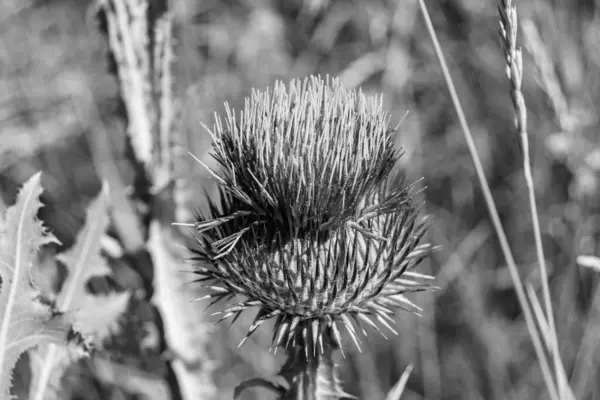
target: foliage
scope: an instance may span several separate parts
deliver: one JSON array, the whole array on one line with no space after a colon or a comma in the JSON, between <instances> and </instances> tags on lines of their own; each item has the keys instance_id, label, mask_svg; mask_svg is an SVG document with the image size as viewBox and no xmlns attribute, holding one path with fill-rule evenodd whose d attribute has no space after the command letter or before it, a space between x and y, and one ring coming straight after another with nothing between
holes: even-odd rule
<instances>
[{"instance_id":1,"label":"foliage","mask_svg":"<svg viewBox=\"0 0 600 400\"><path fill-rule=\"evenodd\" d=\"M130 295L126 292L95 295L89 292L88 286L92 278L105 277L111 274L111 270L101 253L101 239L105 234L109 223L108 208L108 186L105 184L99 195L89 206L85 224L77 236L75 243L71 249L58 255L57 260L67 267L67 276L62 284L59 292L47 295L56 299L55 304L58 311L69 312L74 315L77 329L81 332L98 348L107 337L118 332L117 322L127 307ZM32 373L32 379L29 399L34 400L49 400L59 398L60 381L68 366L80 358L81 354L72 347L61 347L54 344L47 344L39 347L30 353Z\"/></svg>"},{"instance_id":2,"label":"foliage","mask_svg":"<svg viewBox=\"0 0 600 400\"><path fill-rule=\"evenodd\" d=\"M175 305L180 312L168 315L188 324L189 307L195 307L194 320L211 318L198 303L162 301L162 310L149 306L151 296L177 296L180 292L161 284L165 273L182 281L194 279L170 261L154 270L146 249L178 248L186 241L172 240L160 227L160 237L148 232L148 213L162 212L166 222L191 222L196 207L209 212L205 199L219 195L209 174L187 155L189 151L218 173L221 166L208 156L212 138L201 128L225 102L240 110L253 87L260 92L275 82L316 74L337 76L347 88L361 88L366 95L383 92L383 105L393 121L402 120L402 144L407 152L397 163L408 172L408 182L424 177L424 207L433 220L423 240L444 246L421 263L419 271L435 276L439 291L419 293L422 319L400 312L399 335L384 339L372 334L361 343L361 353L351 344L337 363L343 390L364 399L383 399L410 363L415 367L403 385L403 399L508 398L541 398L547 396L547 386L482 195L417 2L389 0L355 2L328 0L175 2L172 10L175 69L158 91L145 83L124 94L115 86L117 69L114 58L106 62L107 42L92 20L96 1L55 1L9 0L2 3L4 43L0 111L0 214L15 201L19 187L35 171L44 170L44 195L39 216L66 247L70 249L84 220L89 200L97 194L103 179L110 181L113 220L103 241L103 251L115 268L109 284L134 294L127 316L128 329L95 358L74 364L61 383L65 399L162 399L181 383L168 366L179 364L190 371L188 382L213 382L218 398L231 398L237 383L254 376L272 376L283 365L282 354L270 352L272 321L266 321L239 349L238 345L256 318L252 311L242 313L235 323L197 329L207 338L202 346L185 344L175 349L165 342L164 311ZM600 380L597 334L600 324L600 295L597 272L600 249L600 142L599 129L600 58L597 51L600 4L599 0L547 1L501 1L518 7L516 48L523 47L522 95L526 101L532 172L560 355L576 399L595 399ZM527 295L542 300L534 312L545 344L555 345L546 331L546 310L523 172L523 162L506 73L506 59L498 40L499 17L495 2L473 0L425 1L473 135L475 145ZM152 185L152 196L163 197L173 186L186 185L186 193L176 201L187 216L172 218L168 208L137 198L139 169L132 160L130 125L122 113L156 103L168 82L175 82L170 112L150 112L148 143L167 142L154 126L161 115L171 115L179 150L153 152L146 170L156 177L154 165L169 154L180 166L171 185ZM151 68L161 64L160 48L145 54L139 43L160 42L136 7L132 17L119 20L113 36L128 51L125 66L140 67L154 83L166 74ZM23 356L14 371L13 394L26 393L30 374ZM244 391L242 399L268 399L262 388ZM215 380L206 379L193 368L201 368ZM127 35L127 24L143 34ZM134 93L136 104L121 103ZM343 343L351 340L342 327ZM49 249L43 259L54 259ZM177 321L172 332L182 332Z\"/></svg>"},{"instance_id":3,"label":"foliage","mask_svg":"<svg viewBox=\"0 0 600 400\"><path fill-rule=\"evenodd\" d=\"M56 343L63 346L70 342L78 345L77 350L87 350L87 343L82 348L81 336L73 327L75 316L69 313L65 313L42 301L42 295L31 278L32 270L35 266L37 252L41 246L58 242L54 236L46 230L41 220L37 219L37 213L42 205L39 199L42 189L40 182L41 174L39 173L31 177L23 186L19 193L16 203L7 210L4 224L0 230L0 276L2 280L0 291L0 396L9 399L13 368L21 354L35 346Z\"/></svg>"}]
</instances>

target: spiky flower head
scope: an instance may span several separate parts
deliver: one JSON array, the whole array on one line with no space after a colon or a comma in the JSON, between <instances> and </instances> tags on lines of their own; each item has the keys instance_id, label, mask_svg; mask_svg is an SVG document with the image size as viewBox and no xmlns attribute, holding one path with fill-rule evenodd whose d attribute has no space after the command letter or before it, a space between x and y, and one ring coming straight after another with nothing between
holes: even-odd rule
<instances>
[{"instance_id":1,"label":"spiky flower head","mask_svg":"<svg viewBox=\"0 0 600 400\"><path fill-rule=\"evenodd\" d=\"M227 105L225 125L218 116L213 130L214 156L220 166L220 171L211 171L219 186L218 200L209 200L209 214L200 216L196 225L199 247L195 251L204 264L197 267L196 272L211 291L207 297L217 302L242 295L245 299L224 309L222 319L236 318L247 308L258 307L259 311L244 340L266 320L274 318L273 345L286 345L300 341L314 350L322 346L322 333L328 331L341 345L340 324L345 327L355 343L359 345L359 331L364 333L363 324L368 324L383 333L381 326L394 331L392 314L397 308L416 312L420 309L405 297L405 293L424 290L430 277L411 271L432 249L429 244L418 244L426 229L409 188L400 181L393 169L400 155L393 145L394 130L390 128L388 114L383 110L381 97L366 96L360 91L347 90L335 79L311 77L302 81L292 81L287 87L278 81L272 90L253 91L238 118Z\"/></svg>"}]
</instances>

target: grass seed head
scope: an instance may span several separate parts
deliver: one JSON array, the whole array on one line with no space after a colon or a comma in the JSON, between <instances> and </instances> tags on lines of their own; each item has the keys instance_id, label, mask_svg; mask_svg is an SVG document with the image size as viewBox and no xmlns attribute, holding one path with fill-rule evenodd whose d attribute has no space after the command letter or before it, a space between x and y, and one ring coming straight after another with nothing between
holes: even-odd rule
<instances>
[{"instance_id":1,"label":"grass seed head","mask_svg":"<svg viewBox=\"0 0 600 400\"><path fill-rule=\"evenodd\" d=\"M253 333L265 320L276 318L272 344L286 346L302 335L302 343L310 343L315 351L322 342L321 334L327 329L339 342L340 338L339 324L343 325L358 346L362 323L381 331L382 326L392 330L392 315L396 309L420 310L403 294L426 289L429 277L411 271L431 250L431 245L418 243L426 230L408 187L399 183L392 170L400 155L394 148L388 115L383 111L381 97L368 97L357 91L347 90L338 81L313 77L302 81L292 81L287 87L278 82L272 91L254 92L237 119L228 107L224 125L218 118L213 133L214 155L222 170L213 173L219 184L220 197L209 201L209 214L200 215L196 224L199 247L195 250L198 259L205 262L195 270L212 292L208 297L217 301L241 295L246 299L221 311L223 319L236 318L246 309L257 306L260 310L246 337Z\"/></svg>"}]
</instances>

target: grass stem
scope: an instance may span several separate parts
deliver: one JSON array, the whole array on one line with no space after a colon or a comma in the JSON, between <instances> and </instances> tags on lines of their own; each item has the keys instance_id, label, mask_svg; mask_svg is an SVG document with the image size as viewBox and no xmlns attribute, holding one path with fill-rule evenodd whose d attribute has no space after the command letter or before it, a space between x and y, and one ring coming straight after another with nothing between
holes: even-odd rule
<instances>
[{"instance_id":1,"label":"grass stem","mask_svg":"<svg viewBox=\"0 0 600 400\"><path fill-rule=\"evenodd\" d=\"M524 290L522 282L505 232L500 219L495 202L488 183L469 127L440 45L432 23L424 0L418 0L420 8L424 18L427 29L434 46L435 52L454 107L457 113L459 120L475 169L478 179L481 185L485 201L504 256L508 267L518 300L522 308L527 327L540 363L545 382L551 398L555 400L559 399L558 392L551 373L548 361L543 349L539 333L536 328L532 312Z\"/></svg>"},{"instance_id":2,"label":"grass stem","mask_svg":"<svg viewBox=\"0 0 600 400\"><path fill-rule=\"evenodd\" d=\"M554 318L546 264L544 253L531 164L529 140L527 125L527 110L525 100L522 91L523 65L521 48L517 47L518 20L516 7L511 0L498 0L498 9L500 20L500 36L504 52L510 86L510 94L514 106L516 126L521 142L521 147L523 155L523 171L527 188L529 207L531 216L537 259L539 266L543 300L545 310L544 321L536 313L539 329L544 333L545 343L553 359L555 376L558 387L559 398L573 397L563 373L564 369L561 361Z\"/></svg>"}]
</instances>

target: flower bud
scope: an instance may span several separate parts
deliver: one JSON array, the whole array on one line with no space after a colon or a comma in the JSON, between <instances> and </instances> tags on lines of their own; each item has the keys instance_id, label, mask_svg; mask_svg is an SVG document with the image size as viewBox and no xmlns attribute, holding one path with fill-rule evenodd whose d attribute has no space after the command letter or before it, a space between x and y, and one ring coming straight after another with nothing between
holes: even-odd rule
<instances>
[{"instance_id":1,"label":"flower bud","mask_svg":"<svg viewBox=\"0 0 600 400\"><path fill-rule=\"evenodd\" d=\"M213 132L214 156L220 166L220 171L211 171L219 186L219 198L209 201L208 215L200 215L196 224L199 248L194 250L202 263L195 271L212 292L208 297L217 301L241 295L245 300L222 310L223 318L236 318L246 309L257 306L260 310L245 339L266 320L276 318L272 344L286 346L300 335L303 343L311 343L313 352L322 344L322 332L327 328L341 345L339 322L344 326L358 347L363 324L370 325L381 332L382 326L393 331L393 313L397 308L416 312L420 309L403 294L427 289L430 277L411 271L433 250L429 244L418 244L426 230L408 186L401 183L393 169L400 155L392 142L394 131L389 126L389 115L382 110L382 97L369 97L358 91L347 90L338 81L313 77L302 81L292 81L288 87L278 82L272 91L254 91L238 118L228 106L224 125L218 117Z\"/></svg>"}]
</instances>

